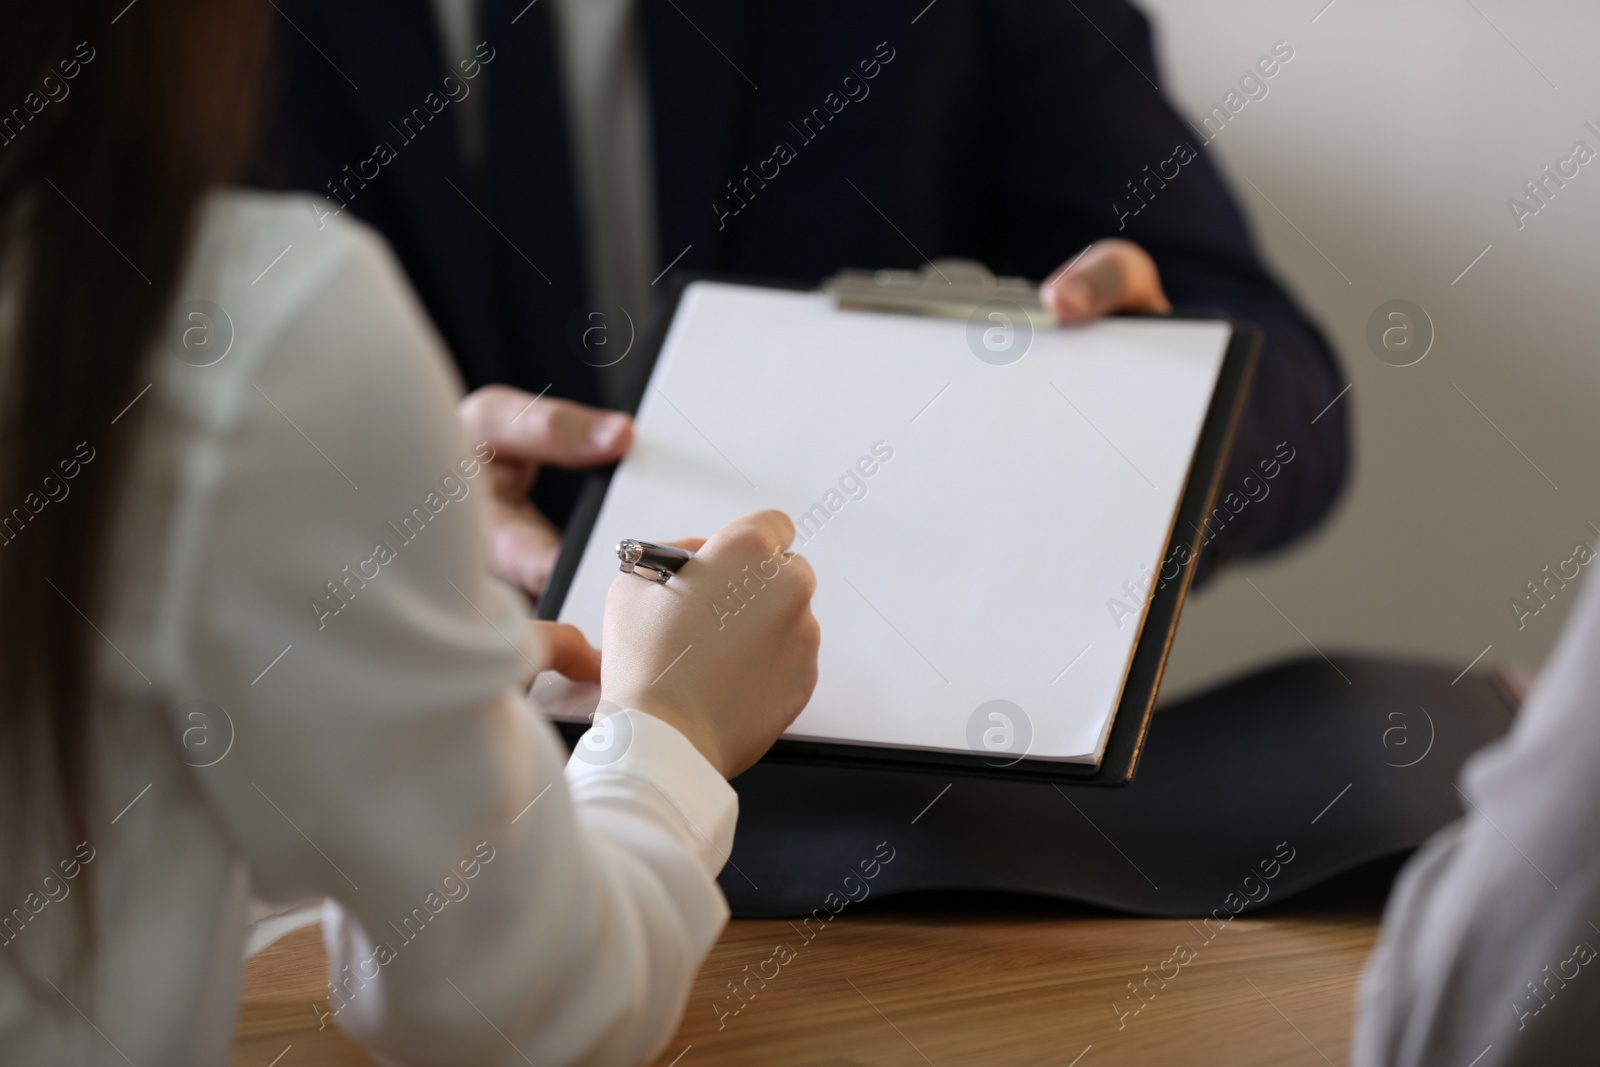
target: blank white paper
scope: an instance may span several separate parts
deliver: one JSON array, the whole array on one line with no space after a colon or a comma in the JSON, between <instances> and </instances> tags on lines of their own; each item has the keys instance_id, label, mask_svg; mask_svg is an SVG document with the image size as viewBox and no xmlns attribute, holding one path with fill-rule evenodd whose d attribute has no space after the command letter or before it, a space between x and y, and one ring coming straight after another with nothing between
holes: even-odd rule
<instances>
[{"instance_id":1,"label":"blank white paper","mask_svg":"<svg viewBox=\"0 0 1600 1067\"><path fill-rule=\"evenodd\" d=\"M635 446L618 469L559 615L599 644L605 592L619 571L614 546L625 537L656 541L709 534L736 516L768 506L786 511L801 528L796 544L819 575L814 610L822 629L819 685L786 737L968 753L969 724L980 705L1002 699L1020 707L1032 736L1028 757L1092 763L1100 759L1230 336L1226 322L1116 318L1084 327L1039 330L1022 359L1001 367L976 358L963 321L837 309L828 295L702 282L685 292L637 416Z\"/></svg>"}]
</instances>

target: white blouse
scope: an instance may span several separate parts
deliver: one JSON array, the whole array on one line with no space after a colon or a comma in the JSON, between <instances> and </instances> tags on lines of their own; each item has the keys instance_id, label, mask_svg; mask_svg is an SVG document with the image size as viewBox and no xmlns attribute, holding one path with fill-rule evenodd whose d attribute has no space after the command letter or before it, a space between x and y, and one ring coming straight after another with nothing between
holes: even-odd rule
<instances>
[{"instance_id":1,"label":"white blouse","mask_svg":"<svg viewBox=\"0 0 1600 1067\"><path fill-rule=\"evenodd\" d=\"M40 892L0 904L0 951L20 954L60 988L42 1005L30 1001L12 970L0 965L0 1046L8 1063L225 1064L231 1044L252 898L282 904L323 897L331 985L309 1012L345 1029L385 1062L415 1064L632 1064L661 1052L682 1013L690 980L729 915L714 879L731 845L737 797L686 739L662 721L631 711L628 748L608 761L568 762L560 738L520 694L544 660L518 594L489 575L481 510L489 476L455 416L461 389L444 348L381 239L348 218L318 221L308 198L239 192L216 195L207 206L170 330L159 340L127 410L85 446L126 460L105 617L86 620L101 632L98 782L88 841L67 854L30 856ZM85 870L93 872L99 947L86 989L66 985L52 960L69 910L61 905Z\"/></svg>"}]
</instances>

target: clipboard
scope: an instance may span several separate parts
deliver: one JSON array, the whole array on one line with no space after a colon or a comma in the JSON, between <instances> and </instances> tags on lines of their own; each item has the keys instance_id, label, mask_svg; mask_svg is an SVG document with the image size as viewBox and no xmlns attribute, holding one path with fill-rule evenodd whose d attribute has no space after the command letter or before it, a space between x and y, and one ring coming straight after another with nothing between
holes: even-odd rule
<instances>
[{"instance_id":1,"label":"clipboard","mask_svg":"<svg viewBox=\"0 0 1600 1067\"><path fill-rule=\"evenodd\" d=\"M1200 420L1196 446L1183 469L1181 489L1156 567L1179 558L1186 560L1169 579L1151 581L1148 595L1131 624L1137 628L1096 762L1070 762L972 746L964 751L785 736L775 744L766 761L922 771L948 776L1023 778L1064 784L1121 785L1133 779L1149 726L1165 662L1204 538L1202 531L1219 494L1224 468L1245 402L1262 341L1260 333L1215 315L1179 313L1161 320L1221 325L1225 338L1211 393ZM821 290L840 312L951 319L984 328L995 313L1006 328L1047 329L1055 324L1038 300L1036 287L1020 279L995 278L977 264L941 260L919 271L848 271L834 277ZM590 475L567 528L563 548L537 612L541 619L559 619L586 556L592 569L609 546L590 545L617 472L615 465ZM637 413L650 388L663 347L689 296L703 283L793 294L813 292L809 287L788 283L699 275L676 278L666 312L634 349L627 410ZM588 728L584 721L561 721L563 714L581 714L582 693L570 686L541 694L570 745ZM664 538L687 532L673 529L656 534ZM655 531L630 531L628 536L649 536Z\"/></svg>"}]
</instances>

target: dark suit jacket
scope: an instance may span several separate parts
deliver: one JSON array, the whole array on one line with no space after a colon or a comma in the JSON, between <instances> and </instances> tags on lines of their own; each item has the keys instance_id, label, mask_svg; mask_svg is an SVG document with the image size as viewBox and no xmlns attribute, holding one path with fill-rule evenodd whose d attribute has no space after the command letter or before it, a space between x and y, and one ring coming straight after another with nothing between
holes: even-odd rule
<instances>
[{"instance_id":1,"label":"dark suit jacket","mask_svg":"<svg viewBox=\"0 0 1600 1067\"><path fill-rule=\"evenodd\" d=\"M1329 509L1346 475L1348 397L1312 423L1345 385L1325 340L1265 268L1199 134L1161 98L1147 20L1122 0L877 0L642 0L652 109L660 261L685 269L815 281L843 266L915 268L930 258L957 255L982 260L998 272L1042 278L1094 239L1116 234L1140 242L1155 258L1168 294L1180 306L1217 310L1261 326L1269 338L1223 491L1234 492L1206 561L1272 549L1310 527ZM464 172L451 93L462 92L463 71L445 62L428 0L281 0L281 97L259 173L263 182L334 194L390 240L472 387L496 380L592 401L592 369L572 354L567 325L585 298L583 250L548 4L485 0L486 63L466 86L489 91L489 162L475 182ZM1292 451L1262 500L1244 504L1244 478ZM1171 163L1180 144L1197 158ZM1129 216L1135 191L1147 206ZM373 161L379 143L393 158Z\"/></svg>"}]
</instances>

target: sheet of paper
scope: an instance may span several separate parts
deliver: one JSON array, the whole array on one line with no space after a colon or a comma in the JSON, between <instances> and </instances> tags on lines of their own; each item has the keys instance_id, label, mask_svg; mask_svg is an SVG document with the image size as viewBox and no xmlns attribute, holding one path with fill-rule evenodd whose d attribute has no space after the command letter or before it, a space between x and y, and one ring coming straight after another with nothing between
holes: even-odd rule
<instances>
[{"instance_id":1,"label":"sheet of paper","mask_svg":"<svg viewBox=\"0 0 1600 1067\"><path fill-rule=\"evenodd\" d=\"M1028 754L1032 758L1098 762L1231 332L1225 323L1121 319L1078 328L1038 330L1021 359L1000 364L968 322L836 309L827 295L697 282L684 296L639 411L635 444L616 474L560 615L599 643L605 589L617 574L616 543L626 537L659 541L709 533L738 515L766 507L783 509L797 521L797 544L819 575L814 610L823 630L819 682L811 702L786 737L961 752Z\"/></svg>"}]
</instances>

